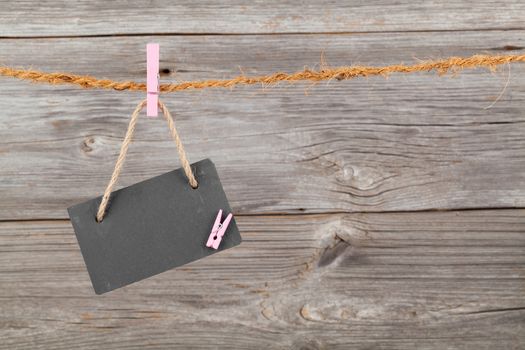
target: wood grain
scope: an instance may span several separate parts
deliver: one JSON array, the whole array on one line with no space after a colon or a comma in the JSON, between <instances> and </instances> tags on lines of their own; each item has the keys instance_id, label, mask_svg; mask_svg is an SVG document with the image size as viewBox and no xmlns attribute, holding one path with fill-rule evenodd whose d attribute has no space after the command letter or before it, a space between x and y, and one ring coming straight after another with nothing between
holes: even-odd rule
<instances>
[{"instance_id":1,"label":"wood grain","mask_svg":"<svg viewBox=\"0 0 525 350\"><path fill-rule=\"evenodd\" d=\"M416 213L262 216L237 217L244 241L239 247L101 296L96 296L92 290L70 223L66 221L0 222L0 339L0 349L107 349L210 348L246 349L261 348L328 349L400 348L404 349L481 348L520 348L524 341L525 305L523 299L525 287L525 210L475 211Z\"/></svg>"},{"instance_id":2,"label":"wood grain","mask_svg":"<svg viewBox=\"0 0 525 350\"><path fill-rule=\"evenodd\" d=\"M458 30L523 29L525 21L525 4L519 0L494 1L490 0L451 2L420 1L416 4L412 2L366 1L330 1L306 0L299 3L292 1L251 1L231 0L227 1L193 0L172 1L160 0L150 2L138 1L79 1L51 0L39 1L37 6L32 0L13 1L1 0L0 5L0 35L4 37L67 36L103 35L180 34L207 33L237 34L256 33L375 32L394 31Z\"/></svg>"},{"instance_id":3,"label":"wood grain","mask_svg":"<svg viewBox=\"0 0 525 350\"><path fill-rule=\"evenodd\" d=\"M407 211L411 210L520 207L525 205L525 118L525 99L524 66L517 64L492 73L485 70L466 71L456 76L437 77L433 74L395 75L388 79L374 78L341 82L333 81L312 86L308 84L282 85L271 88L252 87L173 94L163 98L175 115L180 133L191 162L210 157L215 163L236 214ZM101 194L110 176L129 116L142 94L82 90L67 86L51 87L2 78L5 97L0 102L0 169L0 220L67 218L66 207ZM152 37L161 43L164 81L227 77L239 74L239 68L247 74L262 74L275 71L292 71L319 62L322 51L331 66L353 63L388 64L424 58L500 51L504 45L522 46L524 31L482 33L474 32L445 38L438 33L416 33L322 36L228 36ZM110 78L141 80L144 76L143 38L84 38L80 39L2 40L0 46L6 64L28 65L40 61L38 68L51 71L60 69ZM140 123L121 177L120 186L128 185L178 167L175 150L163 121L143 119ZM69 60L63 60L63 52L68 52Z\"/></svg>"},{"instance_id":4,"label":"wood grain","mask_svg":"<svg viewBox=\"0 0 525 350\"><path fill-rule=\"evenodd\" d=\"M320 83L185 92L162 97L174 114L190 161L210 157L216 164L244 238L242 246L101 296L94 295L65 207L102 194L110 175L131 112L144 94L81 90L70 86L51 87L1 78L0 115L0 349L337 349L523 349L525 342L525 210L514 208L525 207L525 65L514 65L492 72L476 70L438 78L432 73ZM143 81L145 77L145 42L160 42L162 82L231 77L240 74L254 75L301 70L305 66L318 68L322 58L327 65L382 65L475 54L525 53L525 5L522 1L396 2L374 1L176 1L0 1L0 64L52 71L67 71L114 79ZM141 119L119 186L129 185L178 167L176 152L162 119Z\"/></svg>"}]
</instances>

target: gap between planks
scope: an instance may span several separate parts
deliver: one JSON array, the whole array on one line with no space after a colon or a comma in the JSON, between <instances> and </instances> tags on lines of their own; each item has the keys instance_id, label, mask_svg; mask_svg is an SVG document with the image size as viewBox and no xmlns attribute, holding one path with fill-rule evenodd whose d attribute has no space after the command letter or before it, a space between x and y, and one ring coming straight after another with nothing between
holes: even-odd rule
<instances>
[{"instance_id":1,"label":"gap between planks","mask_svg":"<svg viewBox=\"0 0 525 350\"><path fill-rule=\"evenodd\" d=\"M315 32L280 32L276 33L272 32L250 33L228 33L212 32L192 33L178 32L150 33L146 32L142 33L128 33L106 34L55 35L29 36L0 36L0 40L24 40L47 39L65 39L88 38L130 37L152 37L175 36L253 36L284 36L293 35L300 36L323 35L361 35L384 34L435 33L457 33L480 32L509 31L524 31L525 27L499 28L490 28L458 29L440 29L400 30L370 31L358 31L354 32L350 31ZM517 47L510 50L519 50L524 49L521 47Z\"/></svg>"},{"instance_id":2,"label":"gap between planks","mask_svg":"<svg viewBox=\"0 0 525 350\"><path fill-rule=\"evenodd\" d=\"M422 213L432 213L455 212L466 212L485 211L490 210L494 211L498 210L502 211L511 210L523 210L525 207L480 207L476 208L462 208L440 209L403 210L381 211L342 211L320 212L316 212L304 213L306 212L288 213L285 212L281 213L276 212L274 213L245 213L235 214L235 217L273 217L308 216L321 216L342 215L375 214L399 214ZM4 223L43 222L69 222L71 219L63 218L32 218L28 219L0 219L0 224Z\"/></svg>"}]
</instances>

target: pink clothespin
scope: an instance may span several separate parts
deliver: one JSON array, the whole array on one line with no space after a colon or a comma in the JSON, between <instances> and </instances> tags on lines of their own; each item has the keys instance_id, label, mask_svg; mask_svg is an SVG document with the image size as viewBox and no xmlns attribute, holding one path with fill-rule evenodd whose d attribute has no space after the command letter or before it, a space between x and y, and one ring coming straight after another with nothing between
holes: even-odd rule
<instances>
[{"instance_id":1,"label":"pink clothespin","mask_svg":"<svg viewBox=\"0 0 525 350\"><path fill-rule=\"evenodd\" d=\"M231 212L228 216L227 216L223 223L220 222L222 218L222 208L218 213L210 235L206 244L206 246L214 249L218 249L220 243L224 235L233 216Z\"/></svg>"},{"instance_id":2,"label":"pink clothespin","mask_svg":"<svg viewBox=\"0 0 525 350\"><path fill-rule=\"evenodd\" d=\"M160 49L159 44L155 43L148 43L147 46L147 117L158 117L158 106L159 84L159 63Z\"/></svg>"}]
</instances>

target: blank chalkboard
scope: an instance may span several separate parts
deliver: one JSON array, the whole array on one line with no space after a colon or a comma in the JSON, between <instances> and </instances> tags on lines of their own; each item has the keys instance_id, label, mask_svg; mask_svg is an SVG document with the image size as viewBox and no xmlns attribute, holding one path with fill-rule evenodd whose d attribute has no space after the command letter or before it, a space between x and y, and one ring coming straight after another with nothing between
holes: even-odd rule
<instances>
[{"instance_id":1,"label":"blank chalkboard","mask_svg":"<svg viewBox=\"0 0 525 350\"><path fill-rule=\"evenodd\" d=\"M218 211L223 209L223 215L227 215L231 210L214 165L208 158L191 165L199 185L195 190L189 184L181 168L113 192L103 221L99 223L94 219L102 197L95 198L67 209L96 294L107 292L232 247L241 243L241 237L234 219L229 226L218 250L206 247L206 243Z\"/></svg>"}]
</instances>

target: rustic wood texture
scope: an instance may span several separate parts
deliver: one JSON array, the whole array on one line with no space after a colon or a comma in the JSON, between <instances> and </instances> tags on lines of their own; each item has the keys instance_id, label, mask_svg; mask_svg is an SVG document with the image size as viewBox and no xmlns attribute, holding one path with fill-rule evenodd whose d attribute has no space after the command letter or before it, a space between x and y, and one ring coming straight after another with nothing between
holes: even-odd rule
<instances>
[{"instance_id":1,"label":"rustic wood texture","mask_svg":"<svg viewBox=\"0 0 525 350\"><path fill-rule=\"evenodd\" d=\"M141 1L88 1L45 0L37 2L29 0L15 1L1 0L0 37L68 36L142 34L183 34L206 33L238 34L253 33L371 32L386 31L463 30L524 29L525 2L518 0L497 1L489 0L450 2L425 0L415 3L411 1L399 2L356 0L352 1L304 0L299 2L278 0L262 1L249 1L233 0L223 1L199 0L181 0L177 1L159 0L145 3Z\"/></svg>"},{"instance_id":2,"label":"rustic wood texture","mask_svg":"<svg viewBox=\"0 0 525 350\"><path fill-rule=\"evenodd\" d=\"M2 308L0 331L2 338L0 349L26 348L37 349L129 349L185 347L243 349L266 348L323 349L375 348L424 349L461 348L492 349L496 348L519 349L525 340L523 292L525 288L525 210L475 211L454 212L264 216L239 217L239 226L244 235L244 243L238 247L102 296L94 296L70 223L66 221L9 222L0 224L0 297Z\"/></svg>"},{"instance_id":3,"label":"rustic wood texture","mask_svg":"<svg viewBox=\"0 0 525 350\"><path fill-rule=\"evenodd\" d=\"M293 85L239 87L232 90L189 91L161 97L173 112L190 161L209 157L215 162L245 240L239 247L99 297L94 294L65 208L102 193L109 178L133 107L144 97L141 93L83 90L68 86L50 87L0 77L0 349L500 349L525 348L525 65L515 64L492 72L480 69L441 77L431 73ZM523 1L396 2L346 1L151 1L0 1L0 64L54 71L67 71L120 80L145 81L145 42L160 42L162 82L264 74L319 66L323 58L328 65L382 65L445 57L525 52L525 6ZM118 186L126 186L180 166L163 119L141 119Z\"/></svg>"},{"instance_id":4,"label":"rustic wood texture","mask_svg":"<svg viewBox=\"0 0 525 350\"><path fill-rule=\"evenodd\" d=\"M162 98L173 112L190 161L211 158L216 164L236 214L272 213L415 210L463 208L521 207L525 205L525 97L524 66L510 67L502 67L495 74L486 70L466 71L456 76L439 77L434 74L399 75L339 82L287 85L264 89L260 86L170 94ZM0 175L4 180L0 185L4 200L0 202L0 219L67 218L66 207L101 194L111 174L131 112L143 94L105 91L88 91L69 86L49 87L3 78L3 90L11 98L0 100L0 110L10 111L2 120L3 127L0 131ZM172 71L164 80L182 80L239 75L239 66L247 74L262 74L278 70L289 71L318 63L322 51L330 65L364 62L371 64L388 64L417 58L481 53L505 44L522 45L524 31L509 32L469 33L443 41L441 36L431 33L318 36L177 37L157 38L162 47L162 68ZM30 40L31 45L20 45L18 40L0 41L5 62L27 66L35 59L44 63L42 69L74 71L104 77L141 80L145 76L143 38L84 38L74 39ZM156 120L141 119L119 185L128 185L178 167L175 147L170 138L165 122L160 118ZM508 88L494 105L487 109L501 93L508 80ZM69 52L69 59L64 61L61 54ZM32 201L26 201L28 188Z\"/></svg>"}]
</instances>

